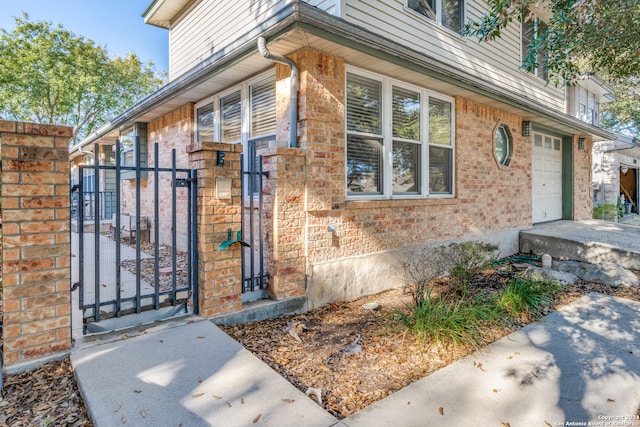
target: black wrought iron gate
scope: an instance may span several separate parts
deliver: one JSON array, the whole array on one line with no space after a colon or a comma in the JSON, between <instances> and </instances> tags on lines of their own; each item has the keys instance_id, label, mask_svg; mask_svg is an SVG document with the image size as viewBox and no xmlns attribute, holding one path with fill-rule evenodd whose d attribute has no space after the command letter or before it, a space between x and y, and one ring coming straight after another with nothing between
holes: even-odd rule
<instances>
[{"instance_id":1,"label":"black wrought iron gate","mask_svg":"<svg viewBox=\"0 0 640 427\"><path fill-rule=\"evenodd\" d=\"M269 275L265 267L264 237L265 233L263 222L263 188L264 178L268 176L268 172L263 171L262 164L262 156L256 156L257 142L252 140L249 147L249 161L245 166L244 155L241 155L242 195L242 202L241 209L243 213L242 224L242 236L249 246L242 246L242 301L247 302L267 298L267 280Z\"/></svg>"},{"instance_id":2,"label":"black wrought iron gate","mask_svg":"<svg viewBox=\"0 0 640 427\"><path fill-rule=\"evenodd\" d=\"M174 314L184 311L197 313L197 289L196 170L177 168L176 151L172 149L169 167L160 167L158 144L154 146L153 167L122 164L120 145L117 141L114 154L115 164L100 164L100 155L95 155L94 165L79 166L78 181L72 193L72 248L77 280L72 287L79 292L79 307L82 312L84 333L97 329L89 327L107 319L165 308ZM136 139L134 159L140 159L140 145ZM99 153L97 143L93 153ZM108 187L114 191L104 191Z\"/></svg>"}]
</instances>

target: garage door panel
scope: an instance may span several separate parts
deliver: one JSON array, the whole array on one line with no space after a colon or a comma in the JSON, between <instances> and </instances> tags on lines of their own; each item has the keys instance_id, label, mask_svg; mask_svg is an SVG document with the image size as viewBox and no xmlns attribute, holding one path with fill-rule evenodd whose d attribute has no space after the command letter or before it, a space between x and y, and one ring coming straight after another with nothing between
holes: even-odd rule
<instances>
[{"instance_id":1,"label":"garage door panel","mask_svg":"<svg viewBox=\"0 0 640 427\"><path fill-rule=\"evenodd\" d=\"M532 215L534 223L562 219L562 162L561 139L553 136L535 133L534 138L535 143L533 147L532 164L533 172L532 183L533 201L532 199L533 211Z\"/></svg>"}]
</instances>

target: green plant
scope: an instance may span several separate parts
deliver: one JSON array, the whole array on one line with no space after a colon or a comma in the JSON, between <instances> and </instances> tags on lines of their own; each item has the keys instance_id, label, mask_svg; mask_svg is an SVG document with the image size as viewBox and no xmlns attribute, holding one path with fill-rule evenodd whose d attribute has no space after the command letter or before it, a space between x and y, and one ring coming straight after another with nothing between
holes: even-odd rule
<instances>
[{"instance_id":1,"label":"green plant","mask_svg":"<svg viewBox=\"0 0 640 427\"><path fill-rule=\"evenodd\" d=\"M474 306L468 299L460 298L455 301L448 301L440 294L434 294L430 291L425 293L422 302L418 304L407 305L404 310L395 310L396 319L403 323L409 331L416 335L423 344L428 342L441 343L469 344L473 345L481 343L481 336L477 326L478 322L485 318L490 310L485 306Z\"/></svg>"},{"instance_id":2,"label":"green plant","mask_svg":"<svg viewBox=\"0 0 640 427\"><path fill-rule=\"evenodd\" d=\"M496 300L496 305L500 309L510 318L516 320L518 319L529 320L542 316L551 305L556 294L560 288L556 283L547 281L536 281L519 277L515 277L499 295Z\"/></svg>"},{"instance_id":3,"label":"green plant","mask_svg":"<svg viewBox=\"0 0 640 427\"><path fill-rule=\"evenodd\" d=\"M604 220L613 221L623 217L624 213L624 207L619 198L618 203L614 204L610 203L606 203L593 207L592 216L595 219L600 219Z\"/></svg>"}]
</instances>

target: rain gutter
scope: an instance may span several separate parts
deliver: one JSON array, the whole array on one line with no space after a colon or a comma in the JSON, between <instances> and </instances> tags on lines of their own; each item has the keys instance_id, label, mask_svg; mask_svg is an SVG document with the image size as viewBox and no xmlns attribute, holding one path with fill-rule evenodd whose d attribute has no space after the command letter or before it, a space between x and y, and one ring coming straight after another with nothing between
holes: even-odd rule
<instances>
[{"instance_id":1,"label":"rain gutter","mask_svg":"<svg viewBox=\"0 0 640 427\"><path fill-rule=\"evenodd\" d=\"M297 148L297 122L298 100L298 93L299 81L297 64L291 59L269 51L266 45L266 39L263 37L259 37L257 41L258 50L263 57L272 61L287 64L291 68L290 85L290 124L289 147L292 148Z\"/></svg>"}]
</instances>

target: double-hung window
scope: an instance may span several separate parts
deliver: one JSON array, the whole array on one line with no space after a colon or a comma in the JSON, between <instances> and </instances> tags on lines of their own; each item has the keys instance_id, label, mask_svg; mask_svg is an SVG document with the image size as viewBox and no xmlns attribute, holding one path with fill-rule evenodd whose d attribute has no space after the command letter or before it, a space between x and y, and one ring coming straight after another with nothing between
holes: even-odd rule
<instances>
[{"instance_id":1,"label":"double-hung window","mask_svg":"<svg viewBox=\"0 0 640 427\"><path fill-rule=\"evenodd\" d=\"M464 0L407 0L407 7L412 10L459 34L462 28L464 20Z\"/></svg>"},{"instance_id":2,"label":"double-hung window","mask_svg":"<svg viewBox=\"0 0 640 427\"><path fill-rule=\"evenodd\" d=\"M346 116L347 138L346 161L346 185L349 198L406 198L453 194L453 99L388 78L359 72L348 72L346 90Z\"/></svg>"},{"instance_id":3,"label":"double-hung window","mask_svg":"<svg viewBox=\"0 0 640 427\"><path fill-rule=\"evenodd\" d=\"M256 152L261 148L268 146L269 141L275 140L276 123L275 74L271 71L231 89L209 98L197 104L195 109L196 121L196 138L198 142L217 141L229 143L242 143L245 148L245 169L249 171L256 171L259 166ZM249 183L254 185L255 192L259 191L256 186L259 177L253 173L255 179Z\"/></svg>"},{"instance_id":4,"label":"double-hung window","mask_svg":"<svg viewBox=\"0 0 640 427\"><path fill-rule=\"evenodd\" d=\"M530 55L535 55L535 68L532 73L537 77L543 80L548 80L548 71L546 57L546 51L538 45L541 37L547 30L547 24L531 12L527 11L522 21L521 45L521 55L523 62Z\"/></svg>"}]
</instances>

